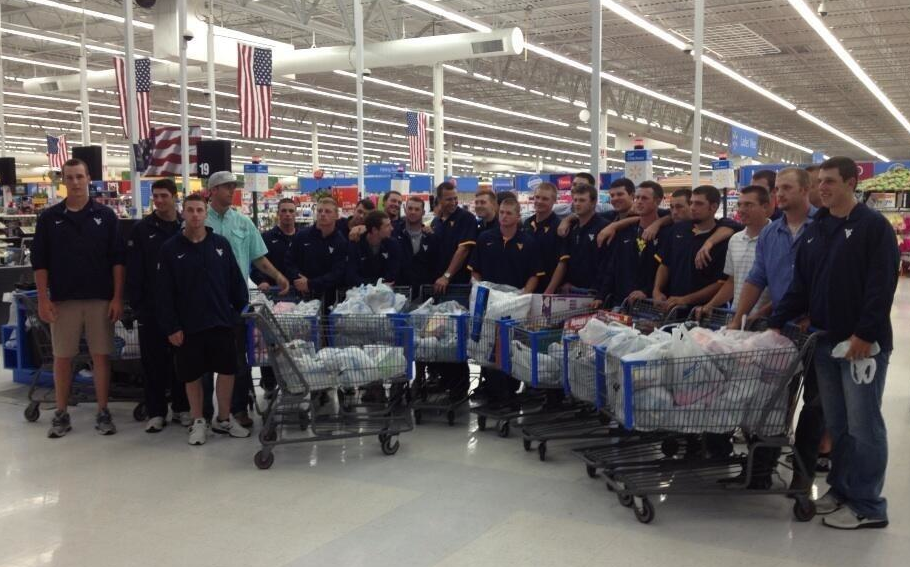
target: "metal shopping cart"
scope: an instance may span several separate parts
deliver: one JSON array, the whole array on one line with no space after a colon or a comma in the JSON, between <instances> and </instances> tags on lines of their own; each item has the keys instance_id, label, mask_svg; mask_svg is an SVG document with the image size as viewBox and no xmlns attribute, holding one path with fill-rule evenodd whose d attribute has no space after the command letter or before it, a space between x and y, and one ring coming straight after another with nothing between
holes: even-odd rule
<instances>
[{"instance_id":1,"label":"metal shopping cart","mask_svg":"<svg viewBox=\"0 0 910 567\"><path fill-rule=\"evenodd\" d=\"M414 347L413 329L397 316L341 316L320 318L318 329L318 337L315 343L300 339L290 341L266 305L253 303L244 314L259 331L273 366L278 386L276 395L270 400L260 437L261 448L254 457L254 464L261 469L270 468L274 461L274 446L296 443L308 443L377 435L384 454L393 455L399 450L398 434L414 429L406 389L413 373ZM359 328L370 338L371 343L353 344L340 328ZM321 404L311 401L311 393L337 392L337 403ZM359 393L365 390L372 392L374 397L368 402Z\"/></svg>"},{"instance_id":2,"label":"metal shopping cart","mask_svg":"<svg viewBox=\"0 0 910 567\"><path fill-rule=\"evenodd\" d=\"M651 435L663 435L663 439L654 438L650 445L641 443L626 451L619 450L607 468L607 486L616 492L621 504L632 507L639 522L649 523L656 515L648 496L658 494L733 494L746 495L771 494L792 496L795 500L793 511L796 520L807 521L816 514L807 489L791 489L784 486L753 486L753 479L776 470L782 448L791 447L792 406L798 395L804 370L810 362L817 336L803 333L793 325L782 330L794 343L791 347L638 362L618 362L621 371L613 375L607 372L607 389L614 398L614 417L625 429ZM701 455L692 444L715 437L728 438L737 427L744 432L748 441L745 452ZM680 435L690 445L682 455L678 453ZM805 466L797 457L793 465L806 475ZM663 456L654 457L658 443Z\"/></svg>"},{"instance_id":3,"label":"metal shopping cart","mask_svg":"<svg viewBox=\"0 0 910 567\"><path fill-rule=\"evenodd\" d=\"M626 300L620 305L620 311L631 316L633 326L646 333L666 325L681 322L686 320L691 310L691 306L677 306L668 309L665 305L660 304L651 299L637 299L632 301Z\"/></svg>"},{"instance_id":4,"label":"metal shopping cart","mask_svg":"<svg viewBox=\"0 0 910 567\"><path fill-rule=\"evenodd\" d=\"M54 360L50 326L39 318L37 294L33 292L16 293L16 301L20 309L19 316L26 319L27 336L19 339L30 341L32 361L35 367L28 393L29 404L24 411L24 418L30 422L38 421L42 408L55 407L54 387L52 377ZM126 309L122 318L115 326L114 349L110 357L111 374L109 396L110 402L136 402L132 416L139 422L147 418L145 403L138 333L138 324L130 310ZM94 385L91 377L92 361L86 344L82 339L78 353L73 359L74 377L72 381L69 404L90 403L96 400Z\"/></svg>"}]
</instances>

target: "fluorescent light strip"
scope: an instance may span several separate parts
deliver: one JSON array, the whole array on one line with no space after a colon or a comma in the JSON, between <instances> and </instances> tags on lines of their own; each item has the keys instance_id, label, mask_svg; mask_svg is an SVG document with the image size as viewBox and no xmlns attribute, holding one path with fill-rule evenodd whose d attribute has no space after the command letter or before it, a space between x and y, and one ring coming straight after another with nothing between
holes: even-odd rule
<instances>
[{"instance_id":1,"label":"fluorescent light strip","mask_svg":"<svg viewBox=\"0 0 910 567\"><path fill-rule=\"evenodd\" d=\"M848 135L832 127L825 122L806 112L798 109L797 113L801 116L827 131L839 137L883 161L890 161L887 157L864 145Z\"/></svg>"},{"instance_id":2,"label":"fluorescent light strip","mask_svg":"<svg viewBox=\"0 0 910 567\"><path fill-rule=\"evenodd\" d=\"M816 32L859 80L879 101L906 130L910 133L910 122L866 73L821 20L816 15L814 11L802 0L788 0L790 4Z\"/></svg>"},{"instance_id":3,"label":"fluorescent light strip","mask_svg":"<svg viewBox=\"0 0 910 567\"><path fill-rule=\"evenodd\" d=\"M74 13L82 15L82 13L95 18L102 19L123 24L126 20L122 17L89 9L81 8L49 0L23 0L32 4L40 5ZM134 19L133 26L143 29L154 29L154 25ZM84 2L87 0L81 0Z\"/></svg>"},{"instance_id":4,"label":"fluorescent light strip","mask_svg":"<svg viewBox=\"0 0 910 567\"><path fill-rule=\"evenodd\" d=\"M404 2L419 8L425 11L445 18L479 32L491 32L492 28L450 11L435 4L421 0L401 0Z\"/></svg>"},{"instance_id":5,"label":"fluorescent light strip","mask_svg":"<svg viewBox=\"0 0 910 567\"><path fill-rule=\"evenodd\" d=\"M40 62L18 57L3 55L0 59L7 60L20 63L29 64L51 68L61 70L72 71L79 72L79 68L71 66L50 63Z\"/></svg>"}]
</instances>

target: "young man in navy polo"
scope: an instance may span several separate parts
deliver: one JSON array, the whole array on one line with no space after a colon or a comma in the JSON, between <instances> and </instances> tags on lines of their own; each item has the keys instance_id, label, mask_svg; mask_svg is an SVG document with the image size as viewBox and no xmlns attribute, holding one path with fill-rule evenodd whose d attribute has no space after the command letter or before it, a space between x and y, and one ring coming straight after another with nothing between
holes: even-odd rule
<instances>
[{"instance_id":1,"label":"young man in navy polo","mask_svg":"<svg viewBox=\"0 0 910 567\"><path fill-rule=\"evenodd\" d=\"M477 234L479 235L488 230L494 229L498 227L498 206L497 195L489 187L476 192L474 202L474 212L477 219Z\"/></svg>"},{"instance_id":2,"label":"young man in navy polo","mask_svg":"<svg viewBox=\"0 0 910 567\"><path fill-rule=\"evenodd\" d=\"M107 406L110 381L110 356L113 346L113 323L122 317L125 273L122 243L119 235L116 214L109 208L95 202L89 195L90 178L87 164L80 160L72 158L63 165L62 172L68 196L59 203L50 207L39 216L31 251L31 259L35 274L39 315L50 327L54 360L54 389L57 408L48 434L49 438L60 438L71 430L70 416L67 412L73 375L72 360L78 353L83 327L93 363L93 376L98 407L95 428L102 436L117 433Z\"/></svg>"},{"instance_id":3,"label":"young man in navy polo","mask_svg":"<svg viewBox=\"0 0 910 567\"><path fill-rule=\"evenodd\" d=\"M572 192L574 213L578 216L578 222L571 230L565 240L561 257L550 283L545 292L549 294L558 292L565 293L588 293L596 291L599 287L599 277L601 273L603 256L597 245L596 236L607 224L606 220L596 213L597 191L594 187L587 185L573 187Z\"/></svg>"},{"instance_id":4,"label":"young man in navy polo","mask_svg":"<svg viewBox=\"0 0 910 567\"><path fill-rule=\"evenodd\" d=\"M524 221L521 229L530 234L535 238L541 257L541 267L544 274L538 280L537 293L544 293L559 263L563 241L557 234L559 219L553 210L557 200L558 192L557 187L551 183L542 182L535 188L534 197L534 206L535 214Z\"/></svg>"},{"instance_id":5,"label":"young man in navy polo","mask_svg":"<svg viewBox=\"0 0 910 567\"><path fill-rule=\"evenodd\" d=\"M436 279L434 283L437 293L444 293L449 284L469 284L470 276L465 266L476 240L477 232L477 222L475 216L459 206L457 189L451 183L443 182L437 188L438 213L431 226L439 241L440 248L436 268Z\"/></svg>"},{"instance_id":6,"label":"young man in navy polo","mask_svg":"<svg viewBox=\"0 0 910 567\"><path fill-rule=\"evenodd\" d=\"M365 221L366 233L356 242L349 242L346 284L351 287L366 284L374 284L380 279L389 285L394 286L399 279L401 270L401 251L397 241L392 236L393 229L391 220L385 212L379 211L372 211L366 217Z\"/></svg>"},{"instance_id":7,"label":"young man in navy polo","mask_svg":"<svg viewBox=\"0 0 910 567\"><path fill-rule=\"evenodd\" d=\"M351 216L336 219L336 228L347 238L352 230L358 227L362 227L365 218L368 213L376 209L375 205L371 199L365 198L358 202Z\"/></svg>"},{"instance_id":8,"label":"young man in navy polo","mask_svg":"<svg viewBox=\"0 0 910 567\"><path fill-rule=\"evenodd\" d=\"M398 284L411 285L412 297L418 298L421 286L426 285L431 285L434 281L435 264L439 253L437 236L427 227L423 223L426 205L424 201L416 196L410 196L406 202L404 220L393 233L393 237L397 240L402 254L402 267Z\"/></svg>"},{"instance_id":9,"label":"young man in navy polo","mask_svg":"<svg viewBox=\"0 0 910 567\"><path fill-rule=\"evenodd\" d=\"M177 374L185 384L193 422L189 429L189 445L201 445L205 443L209 431L238 438L248 437L250 432L236 421L230 410L235 375L238 371L237 352L234 329L240 321L240 313L249 301L247 287L228 240L205 226L207 211L204 199L198 193L185 197L183 210L184 228L161 247L156 282L158 290L158 322L176 351ZM210 427L203 416L203 393L202 376L208 373L217 373L216 394L218 404L217 415Z\"/></svg>"},{"instance_id":10,"label":"young man in navy polo","mask_svg":"<svg viewBox=\"0 0 910 567\"><path fill-rule=\"evenodd\" d=\"M342 233L336 229L337 205L332 198L322 198L317 205L315 226L298 231L289 249L285 266L296 290L306 297L321 299L325 307L334 304L337 289L344 284L346 268L348 241Z\"/></svg>"},{"instance_id":11,"label":"young man in navy polo","mask_svg":"<svg viewBox=\"0 0 910 567\"><path fill-rule=\"evenodd\" d=\"M151 188L153 204L155 210L135 225L127 241L127 263L126 286L131 307L138 314L139 338L147 413L149 417L145 432L154 433L160 432L165 426L167 414L167 391L171 390L172 421L187 427L192 423L183 382L178 383L173 365L171 347L165 333L161 329L157 320L157 290L155 284L160 250L163 244L181 229L176 203L177 186L171 177L154 181Z\"/></svg>"},{"instance_id":12,"label":"young man in navy polo","mask_svg":"<svg viewBox=\"0 0 910 567\"><path fill-rule=\"evenodd\" d=\"M288 271L286 267L287 253L297 232L296 223L296 217L297 209L296 204L292 199L284 198L279 201L277 223L273 228L262 233L262 237L268 251L266 257L275 269L287 277ZM254 266L251 271L250 278L262 292L277 286L277 282L270 276Z\"/></svg>"}]
</instances>

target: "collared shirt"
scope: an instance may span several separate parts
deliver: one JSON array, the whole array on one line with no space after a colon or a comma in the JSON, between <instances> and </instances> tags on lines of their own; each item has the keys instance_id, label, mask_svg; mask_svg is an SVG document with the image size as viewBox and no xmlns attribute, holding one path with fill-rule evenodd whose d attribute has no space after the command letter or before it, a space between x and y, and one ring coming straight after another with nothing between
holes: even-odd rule
<instances>
[{"instance_id":1,"label":"collared shirt","mask_svg":"<svg viewBox=\"0 0 910 567\"><path fill-rule=\"evenodd\" d=\"M156 290L155 281L160 250L163 244L178 232L181 224L179 220L165 221L153 212L137 223L128 237L126 255L126 290L131 307L147 320L154 320L156 309Z\"/></svg>"},{"instance_id":2,"label":"collared shirt","mask_svg":"<svg viewBox=\"0 0 910 567\"><path fill-rule=\"evenodd\" d=\"M335 291L338 286L343 284L346 270L345 263L347 259L348 240L336 229L327 236L323 236L319 228L315 225L298 231L288 251L285 265L291 281L298 279L301 275L307 278L309 288L313 294L323 296L325 300L332 302L335 298Z\"/></svg>"},{"instance_id":3,"label":"collared shirt","mask_svg":"<svg viewBox=\"0 0 910 567\"><path fill-rule=\"evenodd\" d=\"M520 230L511 238L505 239L500 229L496 228L487 231L480 235L468 265L468 269L480 275L484 281L512 286L520 289L524 287L531 277L544 275L540 266L541 258L536 240L529 234Z\"/></svg>"},{"instance_id":4,"label":"collared shirt","mask_svg":"<svg viewBox=\"0 0 910 567\"><path fill-rule=\"evenodd\" d=\"M346 282L348 286L356 286L364 284L374 284L380 279L386 282L399 283L401 270L401 250L397 240L393 237L381 241L378 249L374 252L367 239L366 234L357 242L350 242L348 250L347 271Z\"/></svg>"},{"instance_id":5,"label":"collared shirt","mask_svg":"<svg viewBox=\"0 0 910 567\"><path fill-rule=\"evenodd\" d=\"M563 239L558 236L557 232L560 220L555 213L551 213L547 218L540 222L537 221L536 214L525 220L522 226L522 230L533 236L536 241L541 258L541 268L544 273L540 280L538 287L538 292L542 292L548 285L559 262L561 252L563 245Z\"/></svg>"},{"instance_id":6,"label":"collared shirt","mask_svg":"<svg viewBox=\"0 0 910 567\"><path fill-rule=\"evenodd\" d=\"M761 233L751 238L745 229L733 235L729 240L724 270L724 274L733 278L734 292L732 301L734 308L738 305L742 288L754 264L756 249ZM766 289L761 295L752 312L764 306L770 299Z\"/></svg>"},{"instance_id":7,"label":"collared shirt","mask_svg":"<svg viewBox=\"0 0 910 567\"><path fill-rule=\"evenodd\" d=\"M287 277L287 269L286 264L287 254L296 233L288 235L282 231L280 227L276 226L261 234L268 251L266 257L273 266L281 273ZM255 284L268 283L272 285L278 284L273 279L253 266L251 269L250 277Z\"/></svg>"},{"instance_id":8,"label":"collared shirt","mask_svg":"<svg viewBox=\"0 0 910 567\"><path fill-rule=\"evenodd\" d=\"M251 267L251 262L267 255L268 249L258 230L250 219L232 208L230 208L222 215L218 213L209 204L206 222L206 226L211 227L215 234L225 237L229 242L245 282L249 278Z\"/></svg>"},{"instance_id":9,"label":"collared shirt","mask_svg":"<svg viewBox=\"0 0 910 567\"><path fill-rule=\"evenodd\" d=\"M393 232L393 238L397 239L402 253L402 262L400 278L400 283L411 285L414 292L419 293L422 285L433 284L438 252L438 239L434 233L421 230L414 232L409 231L405 223Z\"/></svg>"},{"instance_id":10,"label":"collared shirt","mask_svg":"<svg viewBox=\"0 0 910 567\"><path fill-rule=\"evenodd\" d=\"M114 291L113 266L125 264L123 244L119 234L117 216L111 209L90 199L80 211L71 211L66 208L66 199L48 208L37 219L35 234L31 249L31 261L34 270L47 269L50 297L55 302L71 300L112 300Z\"/></svg>"},{"instance_id":11,"label":"collared shirt","mask_svg":"<svg viewBox=\"0 0 910 567\"><path fill-rule=\"evenodd\" d=\"M809 224L813 222L810 216L800 227L796 235L792 235L785 216L774 221L763 229L757 241L753 266L745 280L761 289L767 289L772 305L777 306L783 298L791 284L795 259L800 240Z\"/></svg>"},{"instance_id":12,"label":"collared shirt","mask_svg":"<svg viewBox=\"0 0 910 567\"><path fill-rule=\"evenodd\" d=\"M439 216L433 219L431 226L439 241L439 252L437 256L436 271L435 277L441 277L446 271L458 248L465 246L472 246L476 245L477 229L477 219L470 213L459 206L450 216L444 219ZM470 276L464 265L460 271L451 275L450 283L459 284L469 283Z\"/></svg>"},{"instance_id":13,"label":"collared shirt","mask_svg":"<svg viewBox=\"0 0 910 567\"><path fill-rule=\"evenodd\" d=\"M498 217L494 217L492 220L488 221L478 217L477 222L477 234L479 235L488 230L494 229L499 227Z\"/></svg>"},{"instance_id":14,"label":"collared shirt","mask_svg":"<svg viewBox=\"0 0 910 567\"><path fill-rule=\"evenodd\" d=\"M599 215L595 214L584 226L576 224L568 235L564 244L562 259L567 258L568 263L565 281L574 287L584 289L598 289L598 276L601 272L605 256L605 252L598 248L596 240L597 234L609 223Z\"/></svg>"},{"instance_id":15,"label":"collared shirt","mask_svg":"<svg viewBox=\"0 0 910 567\"><path fill-rule=\"evenodd\" d=\"M712 259L704 269L695 268L695 260L697 253L708 239L721 225L717 223L710 231L698 233L693 221L685 221L674 224L670 238L662 239L660 256L660 262L669 268L669 281L664 293L669 296L684 296L698 291L723 279L723 270L727 254L728 240L718 243L712 251Z\"/></svg>"}]
</instances>

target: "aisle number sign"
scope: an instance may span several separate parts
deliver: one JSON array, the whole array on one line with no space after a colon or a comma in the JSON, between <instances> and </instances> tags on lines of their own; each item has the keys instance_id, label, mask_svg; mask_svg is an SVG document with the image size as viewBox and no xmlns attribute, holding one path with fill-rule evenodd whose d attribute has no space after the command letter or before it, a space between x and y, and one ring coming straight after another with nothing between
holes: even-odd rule
<instances>
[{"instance_id":1,"label":"aisle number sign","mask_svg":"<svg viewBox=\"0 0 910 567\"><path fill-rule=\"evenodd\" d=\"M625 166L624 171L625 177L631 180L636 186L645 181L653 180L653 164L651 150L630 150L625 152Z\"/></svg>"},{"instance_id":2,"label":"aisle number sign","mask_svg":"<svg viewBox=\"0 0 910 567\"><path fill-rule=\"evenodd\" d=\"M752 131L733 126L731 127L730 154L754 158L758 156L758 134Z\"/></svg>"},{"instance_id":3,"label":"aisle number sign","mask_svg":"<svg viewBox=\"0 0 910 567\"><path fill-rule=\"evenodd\" d=\"M731 160L717 160L712 162L712 185L718 188L735 188L736 185L734 171Z\"/></svg>"},{"instance_id":4,"label":"aisle number sign","mask_svg":"<svg viewBox=\"0 0 910 567\"><path fill-rule=\"evenodd\" d=\"M264 164L244 164L244 189L253 192L265 192L269 189L268 184L268 165Z\"/></svg>"}]
</instances>

